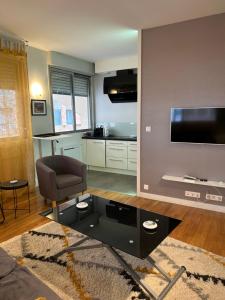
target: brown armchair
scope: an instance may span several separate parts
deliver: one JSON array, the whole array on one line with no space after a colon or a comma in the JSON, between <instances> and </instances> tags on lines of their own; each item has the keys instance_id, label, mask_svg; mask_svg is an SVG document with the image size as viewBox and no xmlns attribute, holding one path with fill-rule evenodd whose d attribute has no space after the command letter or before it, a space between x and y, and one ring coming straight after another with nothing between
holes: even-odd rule
<instances>
[{"instance_id":1,"label":"brown armchair","mask_svg":"<svg viewBox=\"0 0 225 300\"><path fill-rule=\"evenodd\" d=\"M40 194L46 199L50 199L54 207L58 201L65 200L69 196L74 195L80 192L84 192L87 189L86 180L87 169L85 164L77 160L67 156L59 155L54 155L41 158L36 161L36 168L39 185Z\"/></svg>"}]
</instances>

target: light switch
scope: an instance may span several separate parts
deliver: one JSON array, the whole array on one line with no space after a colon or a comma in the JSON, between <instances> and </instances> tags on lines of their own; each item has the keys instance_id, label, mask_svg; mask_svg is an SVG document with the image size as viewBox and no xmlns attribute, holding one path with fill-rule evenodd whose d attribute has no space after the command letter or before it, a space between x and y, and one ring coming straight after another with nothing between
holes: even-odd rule
<instances>
[{"instance_id":1,"label":"light switch","mask_svg":"<svg viewBox=\"0 0 225 300\"><path fill-rule=\"evenodd\" d=\"M149 185L145 184L144 185L144 190L148 190L149 189Z\"/></svg>"},{"instance_id":2,"label":"light switch","mask_svg":"<svg viewBox=\"0 0 225 300\"><path fill-rule=\"evenodd\" d=\"M147 133L151 132L151 126L146 126L146 132L149 132Z\"/></svg>"}]
</instances>

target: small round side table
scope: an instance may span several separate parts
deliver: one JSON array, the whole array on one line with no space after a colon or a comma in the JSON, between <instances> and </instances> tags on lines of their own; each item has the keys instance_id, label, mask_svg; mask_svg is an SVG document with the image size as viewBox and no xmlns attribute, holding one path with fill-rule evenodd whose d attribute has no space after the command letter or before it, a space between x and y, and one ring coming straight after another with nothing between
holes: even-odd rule
<instances>
[{"instance_id":1,"label":"small round side table","mask_svg":"<svg viewBox=\"0 0 225 300\"><path fill-rule=\"evenodd\" d=\"M3 210L14 210L14 215L16 219L17 210L28 210L30 213L30 201L29 188L29 184L27 180L18 180L17 182L13 183L12 183L9 181L2 182L0 183L1 195L1 204L3 212L5 211ZM22 188L27 188L27 192L28 208L18 208L17 190ZM12 190L13 194L13 196L14 208L10 209L5 209L3 203L3 198L2 191L4 190ZM4 217L4 214L3 215Z\"/></svg>"}]
</instances>

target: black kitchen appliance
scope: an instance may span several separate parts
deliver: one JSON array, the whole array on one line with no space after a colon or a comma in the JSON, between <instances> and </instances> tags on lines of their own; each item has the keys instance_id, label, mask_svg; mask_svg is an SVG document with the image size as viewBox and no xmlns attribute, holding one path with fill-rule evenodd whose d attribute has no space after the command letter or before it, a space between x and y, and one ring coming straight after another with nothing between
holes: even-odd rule
<instances>
[{"instance_id":1,"label":"black kitchen appliance","mask_svg":"<svg viewBox=\"0 0 225 300\"><path fill-rule=\"evenodd\" d=\"M97 137L103 137L103 127L96 127L94 130L94 136Z\"/></svg>"},{"instance_id":2,"label":"black kitchen appliance","mask_svg":"<svg viewBox=\"0 0 225 300\"><path fill-rule=\"evenodd\" d=\"M115 76L109 77L105 77L104 80L104 94L108 94L108 96L112 103L122 103L133 102L137 102L137 69L126 69L128 70L123 70L117 71L117 75Z\"/></svg>"}]
</instances>

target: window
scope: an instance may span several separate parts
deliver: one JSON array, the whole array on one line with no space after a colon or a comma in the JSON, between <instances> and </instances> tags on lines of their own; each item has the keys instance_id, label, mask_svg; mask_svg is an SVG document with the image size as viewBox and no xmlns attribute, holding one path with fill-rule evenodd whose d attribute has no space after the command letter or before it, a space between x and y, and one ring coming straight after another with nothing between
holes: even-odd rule
<instances>
[{"instance_id":1,"label":"window","mask_svg":"<svg viewBox=\"0 0 225 300\"><path fill-rule=\"evenodd\" d=\"M74 98L76 117L75 116L76 125L76 129L79 130L83 130L89 128L90 128L90 116L89 111L90 113L89 106L89 94L90 78L87 77L82 75L76 74L74 74L73 79L73 88Z\"/></svg>"},{"instance_id":2,"label":"window","mask_svg":"<svg viewBox=\"0 0 225 300\"><path fill-rule=\"evenodd\" d=\"M18 136L19 132L18 131L17 108L16 101L16 91L14 90L0 89L0 138L3 137L9 137Z\"/></svg>"},{"instance_id":3,"label":"window","mask_svg":"<svg viewBox=\"0 0 225 300\"><path fill-rule=\"evenodd\" d=\"M58 69L54 68L50 68L50 73L52 93L53 116L54 118L54 128L55 132L68 132L73 131L86 130L91 128L91 116L90 109L91 111L90 98L90 77L83 75L65 71Z\"/></svg>"}]
</instances>

